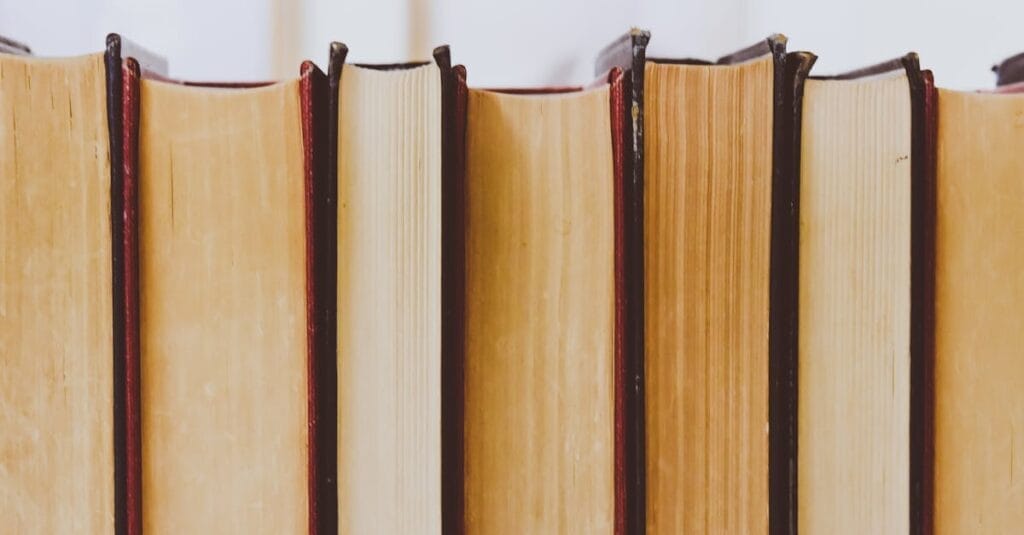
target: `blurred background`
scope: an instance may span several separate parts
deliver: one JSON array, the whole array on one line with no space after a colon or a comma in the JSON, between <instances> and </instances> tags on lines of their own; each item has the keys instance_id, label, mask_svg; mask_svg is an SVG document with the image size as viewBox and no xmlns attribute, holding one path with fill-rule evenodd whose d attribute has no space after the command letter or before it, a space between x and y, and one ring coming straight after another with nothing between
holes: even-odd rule
<instances>
[{"instance_id":1,"label":"blurred background","mask_svg":"<svg viewBox=\"0 0 1024 535\"><path fill-rule=\"evenodd\" d=\"M330 40L344 41L350 48L350 62L391 62L428 58L435 44L450 43L454 62L466 64L470 83L477 86L514 86L585 83L591 81L593 56L604 44L634 26L652 31L649 55L715 58L776 32L789 36L789 50L810 50L820 57L813 73L827 74L885 60L912 50L920 53L923 67L934 69L938 85L960 89L987 88L995 84L990 65L1024 49L1024 0L519 0L360 0L0 0L0 34L29 44L37 55L70 55L102 50L105 34L114 31L168 58L173 77L197 80L264 80L296 76L301 59L311 59L324 66Z\"/></svg>"}]
</instances>

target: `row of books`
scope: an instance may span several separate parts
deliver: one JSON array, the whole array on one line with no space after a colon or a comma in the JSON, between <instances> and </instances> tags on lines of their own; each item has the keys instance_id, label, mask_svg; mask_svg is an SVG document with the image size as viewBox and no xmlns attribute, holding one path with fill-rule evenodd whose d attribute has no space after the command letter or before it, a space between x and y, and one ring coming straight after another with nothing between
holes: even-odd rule
<instances>
[{"instance_id":1,"label":"row of books","mask_svg":"<svg viewBox=\"0 0 1024 535\"><path fill-rule=\"evenodd\" d=\"M811 52L789 52L779 34L717 61L645 57L649 33L633 29L599 54L595 83L584 87L491 90L466 87L466 71L440 46L431 62L385 65L347 64L345 45L332 44L326 71L304 62L297 78L268 84L195 83L168 79L162 60L111 34L105 52L60 60L35 58L23 45L0 39L0 519L13 533L796 533L997 533L1024 526L1024 377L1024 56L1000 65L998 89L971 93L938 89L914 53L848 74L818 77Z\"/></svg>"}]
</instances>

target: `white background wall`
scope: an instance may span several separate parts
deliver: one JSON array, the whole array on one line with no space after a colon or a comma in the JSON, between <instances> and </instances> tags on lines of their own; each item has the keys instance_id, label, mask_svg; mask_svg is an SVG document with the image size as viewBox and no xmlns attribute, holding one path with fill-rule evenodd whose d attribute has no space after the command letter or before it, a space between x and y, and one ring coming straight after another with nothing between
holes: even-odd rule
<instances>
[{"instance_id":1,"label":"white background wall","mask_svg":"<svg viewBox=\"0 0 1024 535\"><path fill-rule=\"evenodd\" d=\"M651 54L713 58L778 31L790 36L790 50L807 49L820 55L815 73L828 73L889 59L912 49L920 53L923 65L934 69L939 85L957 88L989 88L995 79L988 69L997 60L1024 49L1024 0L506 0L205 0L0 0L0 34L28 42L39 55L66 55L101 50L106 32L116 31L169 58L172 76L205 80L261 80L295 75L300 59L308 58L324 64L329 41L338 39L350 45L352 61L378 62L428 58L433 44L451 43L455 62L467 64L471 84L487 86L581 83L590 81L593 56L604 43L635 25L652 31Z\"/></svg>"}]
</instances>

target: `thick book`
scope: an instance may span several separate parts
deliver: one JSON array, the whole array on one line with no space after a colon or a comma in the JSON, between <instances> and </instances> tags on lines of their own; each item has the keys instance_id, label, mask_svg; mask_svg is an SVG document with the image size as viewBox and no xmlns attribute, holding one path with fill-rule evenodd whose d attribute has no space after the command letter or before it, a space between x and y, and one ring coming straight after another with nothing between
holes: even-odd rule
<instances>
[{"instance_id":1,"label":"thick book","mask_svg":"<svg viewBox=\"0 0 1024 535\"><path fill-rule=\"evenodd\" d=\"M329 67L332 137L328 144L336 150L329 180L337 198L336 255L337 345L337 451L339 532L344 533L442 533L455 520L442 512L449 507L451 479L460 473L446 450L455 446L449 433L458 414L448 390L461 354L452 337L452 326L461 316L457 290L462 254L448 236L462 232L450 214L459 193L452 190L459 156L455 109L455 81L448 46L436 48L433 62L385 65L345 64L346 46L334 43Z\"/></svg>"},{"instance_id":2,"label":"thick book","mask_svg":"<svg viewBox=\"0 0 1024 535\"><path fill-rule=\"evenodd\" d=\"M135 530L268 533L287 532L333 532L336 508L320 503L331 499L334 454L324 450L324 363L332 358L330 311L334 302L322 296L324 251L322 230L326 209L326 76L307 61L298 78L272 84L203 84L139 77L137 68L126 70L123 85L124 112L124 182L135 186L135 205L126 219L126 286L137 337L126 356L129 472Z\"/></svg>"},{"instance_id":3,"label":"thick book","mask_svg":"<svg viewBox=\"0 0 1024 535\"><path fill-rule=\"evenodd\" d=\"M803 94L799 174L798 429L798 529L815 533L921 533L922 491L926 476L925 435L926 403L924 373L930 360L928 339L932 336L930 274L933 267L930 222L933 211L932 136L926 129L935 124L925 116L930 113L931 73L920 70L916 54L842 75L807 79Z\"/></svg>"},{"instance_id":4,"label":"thick book","mask_svg":"<svg viewBox=\"0 0 1024 535\"><path fill-rule=\"evenodd\" d=\"M574 531L590 533L623 533L624 482L621 477L622 434L621 327L622 280L621 221L623 148L620 140L625 100L623 73L616 67L591 87L505 90L469 89L466 99L464 205L465 302L464 319L463 510L461 530L470 533L517 533Z\"/></svg>"},{"instance_id":5,"label":"thick book","mask_svg":"<svg viewBox=\"0 0 1024 535\"><path fill-rule=\"evenodd\" d=\"M105 52L70 58L34 58L24 45L0 37L0 177L4 291L0 297L0 342L4 359L0 375L0 452L1 515L7 528L17 532L103 532L130 533L130 464L127 453L126 353L133 340L129 306L126 296L125 201L132 189L124 182L122 120L127 110L122 99L122 39L111 34ZM162 61L134 47L150 71L164 69Z\"/></svg>"},{"instance_id":6,"label":"thick book","mask_svg":"<svg viewBox=\"0 0 1024 535\"><path fill-rule=\"evenodd\" d=\"M1024 95L1000 94L938 90L935 244L934 453L934 533L1007 533L1017 531L1024 522L1024 441L1018 436L1024 424L1024 362L1021 358L1021 334L1024 330L1024 256L1020 251L1024 214L1020 208L1024 193L1024 163L1020 149L1024 142L1021 120L1024 115Z\"/></svg>"},{"instance_id":7,"label":"thick book","mask_svg":"<svg viewBox=\"0 0 1024 535\"><path fill-rule=\"evenodd\" d=\"M785 54L785 37L776 36L713 63L699 60L646 58L641 74L633 68L633 82L643 89L633 95L633 148L640 162L629 221L643 230L632 235L643 242L631 246L642 253L642 363L643 377L642 442L643 518L639 525L651 533L700 532L789 532L793 526L795 481L792 468L795 452L794 392L796 223L795 200L795 98L810 60L807 54Z\"/></svg>"}]
</instances>

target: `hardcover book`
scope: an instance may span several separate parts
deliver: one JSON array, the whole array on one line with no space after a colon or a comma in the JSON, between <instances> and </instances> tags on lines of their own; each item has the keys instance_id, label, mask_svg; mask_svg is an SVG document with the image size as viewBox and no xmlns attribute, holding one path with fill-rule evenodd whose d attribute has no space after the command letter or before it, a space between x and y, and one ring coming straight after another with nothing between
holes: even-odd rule
<instances>
[{"instance_id":1,"label":"hardcover book","mask_svg":"<svg viewBox=\"0 0 1024 535\"><path fill-rule=\"evenodd\" d=\"M872 533L921 532L921 492L928 464L921 451L924 446L927 413L924 374L930 361L931 313L930 272L933 268L930 220L933 214L932 131L931 76L919 69L917 55L909 56L839 76L810 78L804 85L800 152L799 239L798 454L798 528L815 533Z\"/></svg>"},{"instance_id":2,"label":"hardcover book","mask_svg":"<svg viewBox=\"0 0 1024 535\"><path fill-rule=\"evenodd\" d=\"M334 44L330 66L331 95L337 138L329 143L336 148L337 226L337 404L338 508L341 533L441 533L456 520L443 514L450 498L444 495L461 468L443 450L456 446L448 434L458 422L457 398L444 393L457 387L442 375L458 376L452 368L462 356L453 339L452 324L461 320L458 291L463 253L444 235L462 232L450 214L457 200L455 168L462 149L456 150L455 80L447 46L435 49L435 61L394 65L344 64L346 47Z\"/></svg>"},{"instance_id":3,"label":"hardcover book","mask_svg":"<svg viewBox=\"0 0 1024 535\"><path fill-rule=\"evenodd\" d=\"M125 84L127 99L134 97L139 104L126 119L126 183L137 183L138 210L127 228L138 237L134 272L129 271L129 287L137 288L138 346L128 355L129 385L135 385L128 412L136 414L128 449L135 454L138 526L147 531L239 532L251 533L333 532L335 509L318 502L331 490L333 455L323 452L322 360L331 358L329 324L323 321L333 304L321 298L322 276L316 269L325 247L317 227L325 206L326 76L307 61L299 78L271 84L201 84L132 77Z\"/></svg>"},{"instance_id":4,"label":"hardcover book","mask_svg":"<svg viewBox=\"0 0 1024 535\"><path fill-rule=\"evenodd\" d=\"M622 304L621 251L621 173L623 153L618 132L625 114L622 71L614 68L590 88L557 88L533 90L468 90L466 111L465 228L464 510L463 527L467 533L514 533L535 532L622 533L623 480L620 476L622 445L621 321L616 312Z\"/></svg>"},{"instance_id":5,"label":"hardcover book","mask_svg":"<svg viewBox=\"0 0 1024 535\"><path fill-rule=\"evenodd\" d=\"M114 220L111 203L117 189L112 185L110 139L107 126L107 88L103 53L70 58L42 59L23 54L4 53L0 55L0 288L0 352L4 356L0 371L0 515L11 532L114 532L117 514L115 468L115 346L114 325L122 308L114 299Z\"/></svg>"},{"instance_id":6,"label":"hardcover book","mask_svg":"<svg viewBox=\"0 0 1024 535\"><path fill-rule=\"evenodd\" d=\"M794 99L800 77L810 62L806 54L785 55L785 37L776 36L712 63L700 60L648 58L644 67L642 220L644 347L646 526L648 533L739 532L786 532L792 524L794 488L791 469L795 446L792 385L795 324L795 232Z\"/></svg>"},{"instance_id":7,"label":"hardcover book","mask_svg":"<svg viewBox=\"0 0 1024 535\"><path fill-rule=\"evenodd\" d=\"M1024 363L1021 359L1021 334L1024 330L1024 279L1024 257L1020 253L1020 231L1024 222L1020 205L1024 195L1024 160L1019 155L1024 136L1019 124L1024 112L1024 95L979 93L939 89L938 98L935 308L934 415L934 533L1003 533L1015 531L1024 521L1024 487L1018 483L1024 478L1024 442L1016 435L1024 424Z\"/></svg>"},{"instance_id":8,"label":"hardcover book","mask_svg":"<svg viewBox=\"0 0 1024 535\"><path fill-rule=\"evenodd\" d=\"M123 118L132 114L131 102L123 98L124 73L141 71L137 61L122 59L122 45L141 58L148 73L164 71L164 62L113 34L108 37L106 52L71 58L35 58L24 45L0 37L0 246L3 250L0 301L0 407L0 513L6 528L18 532L132 532L133 479L128 427L132 415L127 407L130 387L126 363L135 339L127 273L131 254L126 245L134 188L125 178Z\"/></svg>"}]
</instances>

